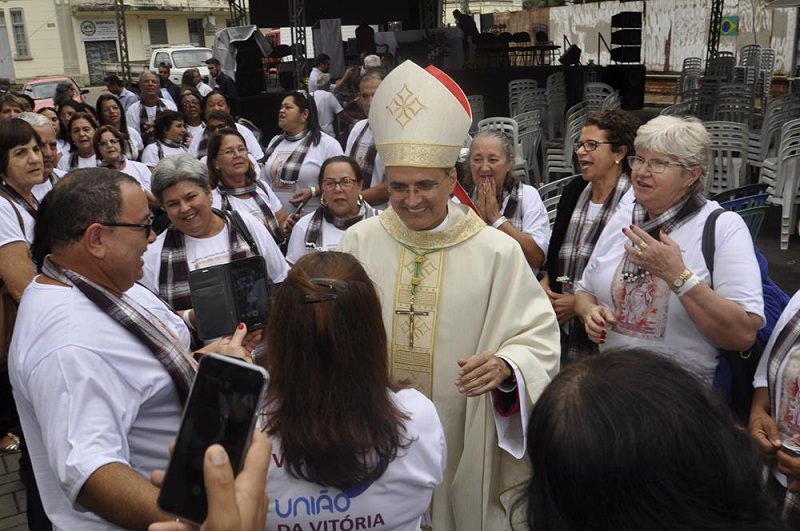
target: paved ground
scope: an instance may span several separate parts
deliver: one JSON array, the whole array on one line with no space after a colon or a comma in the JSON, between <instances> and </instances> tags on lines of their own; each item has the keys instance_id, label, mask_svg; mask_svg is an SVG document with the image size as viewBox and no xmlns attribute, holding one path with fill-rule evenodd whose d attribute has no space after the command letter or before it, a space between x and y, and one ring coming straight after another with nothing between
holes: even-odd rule
<instances>
[{"instance_id":1,"label":"paved ground","mask_svg":"<svg viewBox=\"0 0 800 531\"><path fill-rule=\"evenodd\" d=\"M24 487L19 479L18 466L19 454L0 455L0 530L17 531L27 531L25 510L26 504Z\"/></svg>"}]
</instances>

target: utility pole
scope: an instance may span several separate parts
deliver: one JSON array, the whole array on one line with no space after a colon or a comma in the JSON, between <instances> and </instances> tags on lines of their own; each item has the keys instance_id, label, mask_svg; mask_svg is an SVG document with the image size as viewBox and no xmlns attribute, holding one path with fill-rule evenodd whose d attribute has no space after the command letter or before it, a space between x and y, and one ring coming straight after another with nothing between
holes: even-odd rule
<instances>
[{"instance_id":1,"label":"utility pole","mask_svg":"<svg viewBox=\"0 0 800 531\"><path fill-rule=\"evenodd\" d=\"M125 8L123 0L115 0L115 12L118 31L119 58L121 67L123 80L127 84L131 84L131 72L127 36L125 16Z\"/></svg>"},{"instance_id":2,"label":"utility pole","mask_svg":"<svg viewBox=\"0 0 800 531\"><path fill-rule=\"evenodd\" d=\"M289 9L291 32L292 54L294 58L296 83L297 88L300 89L302 81L305 75L307 59L306 36L305 0L289 0Z\"/></svg>"}]
</instances>

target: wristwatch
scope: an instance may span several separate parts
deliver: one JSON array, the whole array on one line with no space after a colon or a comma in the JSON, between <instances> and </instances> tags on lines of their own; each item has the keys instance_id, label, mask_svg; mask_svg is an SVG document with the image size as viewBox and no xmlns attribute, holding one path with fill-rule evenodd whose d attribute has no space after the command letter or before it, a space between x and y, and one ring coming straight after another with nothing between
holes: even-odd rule
<instances>
[{"instance_id":1,"label":"wristwatch","mask_svg":"<svg viewBox=\"0 0 800 531\"><path fill-rule=\"evenodd\" d=\"M678 293L683 286L686 282L693 274L690 270L684 269L682 273L677 277L673 279L672 283L671 288L673 292Z\"/></svg>"}]
</instances>

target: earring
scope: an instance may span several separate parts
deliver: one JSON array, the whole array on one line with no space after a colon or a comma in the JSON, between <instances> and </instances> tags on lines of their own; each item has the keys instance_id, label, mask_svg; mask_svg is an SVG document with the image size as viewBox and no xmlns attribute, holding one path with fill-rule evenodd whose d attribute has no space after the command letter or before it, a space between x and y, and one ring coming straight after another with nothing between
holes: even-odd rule
<instances>
[{"instance_id":1,"label":"earring","mask_svg":"<svg viewBox=\"0 0 800 531\"><path fill-rule=\"evenodd\" d=\"M327 203L323 195L322 197L321 195L320 202L323 207L327 207Z\"/></svg>"},{"instance_id":2,"label":"earring","mask_svg":"<svg viewBox=\"0 0 800 531\"><path fill-rule=\"evenodd\" d=\"M618 164L621 162L619 160L615 160L615 164L619 165Z\"/></svg>"},{"instance_id":3,"label":"earring","mask_svg":"<svg viewBox=\"0 0 800 531\"><path fill-rule=\"evenodd\" d=\"M361 193L360 192L358 198L357 202L357 206L361 207L364 203L364 201L363 197Z\"/></svg>"}]
</instances>

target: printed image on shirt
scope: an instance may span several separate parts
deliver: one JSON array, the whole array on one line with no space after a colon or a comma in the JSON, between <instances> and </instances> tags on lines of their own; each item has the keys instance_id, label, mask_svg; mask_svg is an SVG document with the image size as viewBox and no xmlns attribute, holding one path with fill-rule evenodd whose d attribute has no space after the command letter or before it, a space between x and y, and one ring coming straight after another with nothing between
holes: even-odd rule
<instances>
[{"instance_id":1,"label":"printed image on shirt","mask_svg":"<svg viewBox=\"0 0 800 531\"><path fill-rule=\"evenodd\" d=\"M618 322L614 327L615 331L621 334L649 340L662 339L666 327L668 303L670 291L665 283L656 277L648 274L642 279L636 282L626 283L620 280L624 259L619 265L613 277L611 288L611 294L615 312Z\"/></svg>"},{"instance_id":2,"label":"printed image on shirt","mask_svg":"<svg viewBox=\"0 0 800 531\"><path fill-rule=\"evenodd\" d=\"M780 381L780 389L778 411L779 411L778 418L779 429L782 433L791 434L800 432L800 356L797 356L797 348L793 348L788 357L782 370Z\"/></svg>"},{"instance_id":3,"label":"printed image on shirt","mask_svg":"<svg viewBox=\"0 0 800 531\"><path fill-rule=\"evenodd\" d=\"M295 187L295 183L281 180L282 171L292 152L288 151L276 153L270 168L271 186L273 191L278 192L293 192Z\"/></svg>"},{"instance_id":4,"label":"printed image on shirt","mask_svg":"<svg viewBox=\"0 0 800 531\"><path fill-rule=\"evenodd\" d=\"M353 158L357 161L358 166L363 168L367 153L371 144L368 142L359 142L357 146Z\"/></svg>"}]
</instances>

